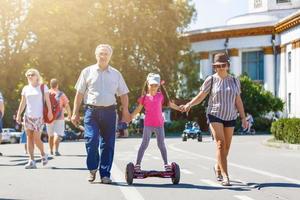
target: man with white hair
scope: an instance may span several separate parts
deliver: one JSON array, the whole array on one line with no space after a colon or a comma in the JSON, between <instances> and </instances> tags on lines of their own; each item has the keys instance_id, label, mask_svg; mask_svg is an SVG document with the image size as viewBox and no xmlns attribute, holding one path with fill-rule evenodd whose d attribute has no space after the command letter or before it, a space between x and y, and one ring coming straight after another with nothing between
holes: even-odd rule
<instances>
[{"instance_id":1,"label":"man with white hair","mask_svg":"<svg viewBox=\"0 0 300 200\"><path fill-rule=\"evenodd\" d=\"M80 75L75 87L77 91L74 101L74 106L72 118L72 121L75 126L78 126L80 118L79 117L79 109L82 102L84 99L85 108L84 121L87 157L86 161L89 172L88 182L92 182L95 180L97 171L99 169L102 184L111 184L110 173L113 160L115 143L116 121L116 100L115 95L120 97L123 110L122 111L122 118L126 121L130 122L130 115L128 109L128 96L127 94L129 91L125 82L120 72L111 66L109 64L113 51L110 45L106 44L101 44L96 47L95 54L97 63L83 69ZM100 154L99 151L99 141L100 143Z\"/></svg>"}]
</instances>

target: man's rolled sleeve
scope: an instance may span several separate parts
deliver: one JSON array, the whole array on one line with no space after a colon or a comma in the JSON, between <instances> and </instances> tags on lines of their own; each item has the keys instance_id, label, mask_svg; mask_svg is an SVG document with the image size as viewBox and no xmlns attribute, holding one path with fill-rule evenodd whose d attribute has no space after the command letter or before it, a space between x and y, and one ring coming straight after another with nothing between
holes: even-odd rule
<instances>
[{"instance_id":1,"label":"man's rolled sleeve","mask_svg":"<svg viewBox=\"0 0 300 200\"><path fill-rule=\"evenodd\" d=\"M119 81L118 81L117 96L121 96L125 94L129 93L129 90L122 75L120 73Z\"/></svg>"},{"instance_id":2,"label":"man's rolled sleeve","mask_svg":"<svg viewBox=\"0 0 300 200\"><path fill-rule=\"evenodd\" d=\"M77 91L78 92L82 94L86 94L85 93L87 86L85 75L84 70L83 70L80 75L75 86L75 88Z\"/></svg>"}]
</instances>

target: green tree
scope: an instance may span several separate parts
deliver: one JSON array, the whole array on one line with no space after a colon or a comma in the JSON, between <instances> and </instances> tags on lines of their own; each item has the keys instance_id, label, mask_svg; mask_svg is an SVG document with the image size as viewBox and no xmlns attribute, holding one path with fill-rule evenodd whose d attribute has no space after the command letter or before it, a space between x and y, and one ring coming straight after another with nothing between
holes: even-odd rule
<instances>
[{"instance_id":1,"label":"green tree","mask_svg":"<svg viewBox=\"0 0 300 200\"><path fill-rule=\"evenodd\" d=\"M31 32L25 24L27 19L26 17L29 8L27 0L0 0L0 72L1 76L0 83L0 89L4 96L5 100L6 114L4 120L4 124L9 124L11 121L13 113L16 111L18 103L19 94L18 85L20 81L24 65L28 62L29 58L29 53L32 42L33 36Z\"/></svg>"},{"instance_id":2,"label":"green tree","mask_svg":"<svg viewBox=\"0 0 300 200\"><path fill-rule=\"evenodd\" d=\"M82 69L88 65L95 63L94 49L100 43L108 43L112 45L114 52L111 64L121 71L131 91L130 96L130 101L135 103L148 72L156 72L160 73L172 95L176 94L178 83L177 69L181 60L181 51L190 48L187 40L180 37L180 33L187 27L195 13L191 0L180 0L176 1L170 0L163 1L157 0L112 0L108 1L96 0L76 0L72 1L50 0L24 0L25 6L22 13L13 13L14 18L21 17L23 29L14 30L18 33L22 30L27 40L23 49L26 54L20 58L18 63L10 66L17 66L16 70L9 69L7 64L3 65L9 75L13 73L14 84L8 81L4 81L0 88L11 88L7 91L4 91L7 101L17 101L20 92L14 89L19 88L26 83L23 73L26 68L33 67L37 68L46 80L55 77L61 81L61 87L70 98L74 96L74 85ZM17 8L12 2L22 2L17 0L7 1L0 0L0 9L5 3L13 9ZM8 91L14 94L14 97L8 97ZM3 49L6 52L9 45ZM1 11L0 17L4 16Z\"/></svg>"}]
</instances>

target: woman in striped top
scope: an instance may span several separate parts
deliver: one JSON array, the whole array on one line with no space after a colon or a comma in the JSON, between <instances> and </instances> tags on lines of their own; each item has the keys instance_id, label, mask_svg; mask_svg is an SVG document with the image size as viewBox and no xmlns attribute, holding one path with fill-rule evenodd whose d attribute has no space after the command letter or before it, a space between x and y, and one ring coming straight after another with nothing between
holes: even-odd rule
<instances>
[{"instance_id":1,"label":"woman in striped top","mask_svg":"<svg viewBox=\"0 0 300 200\"><path fill-rule=\"evenodd\" d=\"M227 159L237 117L239 112L242 121L242 125L245 129L248 125L245 116L243 104L240 94L241 92L239 80L228 74L229 64L227 55L223 53L215 54L213 66L216 73L206 79L201 87L198 95L185 105L180 107L182 111L188 112L192 106L196 105L202 102L209 93L209 97L207 111L207 115L211 130L216 141L217 153L217 164L213 168L218 181L221 181L221 184L228 187L230 184L227 167Z\"/></svg>"}]
</instances>

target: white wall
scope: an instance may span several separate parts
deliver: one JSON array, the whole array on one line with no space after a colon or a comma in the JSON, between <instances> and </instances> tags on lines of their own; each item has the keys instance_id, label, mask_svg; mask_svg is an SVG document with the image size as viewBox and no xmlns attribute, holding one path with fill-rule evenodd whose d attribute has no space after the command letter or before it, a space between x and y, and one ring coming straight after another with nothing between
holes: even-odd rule
<instances>
[{"instance_id":1,"label":"white wall","mask_svg":"<svg viewBox=\"0 0 300 200\"><path fill-rule=\"evenodd\" d=\"M286 31L282 33L281 34L280 36L281 44L286 44L291 42L292 41L300 38L300 25L297 26Z\"/></svg>"},{"instance_id":2,"label":"white wall","mask_svg":"<svg viewBox=\"0 0 300 200\"><path fill-rule=\"evenodd\" d=\"M287 9L296 8L300 6L300 0L291 0L291 2L285 3L280 3L278 4L276 0L259 0L262 2L262 6L258 8L254 8L254 1L258 1L256 0L249 0L249 4L248 2L249 8L249 12L261 12L269 10Z\"/></svg>"},{"instance_id":3,"label":"white wall","mask_svg":"<svg viewBox=\"0 0 300 200\"><path fill-rule=\"evenodd\" d=\"M242 48L254 48L267 46L271 46L271 35L263 35L259 36L253 36L234 38L229 38L228 47L227 46L228 49L233 48L241 49ZM223 50L225 49L224 45L225 41L225 39L219 39L217 40L211 40L203 41L192 43L192 48L195 52L212 51L218 51ZM276 44L279 44L279 37L276 37Z\"/></svg>"},{"instance_id":4,"label":"white wall","mask_svg":"<svg viewBox=\"0 0 300 200\"><path fill-rule=\"evenodd\" d=\"M300 7L300 0L291 0L291 2L285 3L277 3L277 1L275 0L268 0L268 4L269 10L284 9L288 9Z\"/></svg>"}]
</instances>

